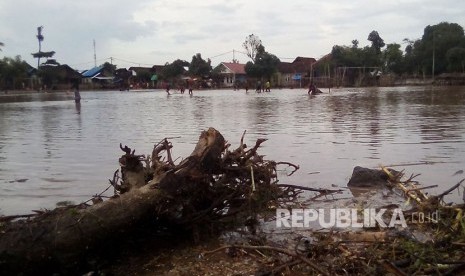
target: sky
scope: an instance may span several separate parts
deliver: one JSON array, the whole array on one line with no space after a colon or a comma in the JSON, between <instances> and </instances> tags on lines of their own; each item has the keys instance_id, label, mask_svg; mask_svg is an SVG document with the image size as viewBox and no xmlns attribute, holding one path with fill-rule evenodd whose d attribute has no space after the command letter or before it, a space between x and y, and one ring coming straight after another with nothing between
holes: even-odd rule
<instances>
[{"instance_id":1,"label":"sky","mask_svg":"<svg viewBox=\"0 0 465 276\"><path fill-rule=\"evenodd\" d=\"M86 70L109 61L119 68L134 66L148 67L172 62L177 59L191 61L193 56L199 52L204 59L210 58L213 66L223 62L231 62L234 58L243 64L250 60L244 53L243 43L251 33L260 38L266 51L277 56L283 61L291 62L298 56L319 58L329 53L334 45L352 45L352 40L357 39L361 48L371 43L366 39L371 31L377 31L386 44L397 43L404 49L403 39L420 39L426 26L443 22L456 23L465 28L465 0L383 0L327 0L323 1L305 0L213 0L191 1L169 0L98 0L0 0L0 41L5 44L1 49L0 58L19 56L33 66L38 66L30 54L38 51L37 27L43 26L42 51L56 51L54 58L61 64L67 64L78 70Z\"/></svg>"}]
</instances>

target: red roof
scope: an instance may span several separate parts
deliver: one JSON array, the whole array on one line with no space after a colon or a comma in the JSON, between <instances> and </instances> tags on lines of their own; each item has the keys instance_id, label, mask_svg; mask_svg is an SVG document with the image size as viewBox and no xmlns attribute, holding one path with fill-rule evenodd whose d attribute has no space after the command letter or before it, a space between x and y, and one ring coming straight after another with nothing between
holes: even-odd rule
<instances>
[{"instance_id":1,"label":"red roof","mask_svg":"<svg viewBox=\"0 0 465 276\"><path fill-rule=\"evenodd\" d=\"M232 63L222 62L223 65L236 74L246 74L245 69L245 64L236 63Z\"/></svg>"},{"instance_id":2,"label":"red roof","mask_svg":"<svg viewBox=\"0 0 465 276\"><path fill-rule=\"evenodd\" d=\"M278 66L278 71L282 73L292 74L293 73L302 73L309 72L316 61L314 58L301 57L297 57L292 63L286 62L281 62Z\"/></svg>"},{"instance_id":3,"label":"red roof","mask_svg":"<svg viewBox=\"0 0 465 276\"><path fill-rule=\"evenodd\" d=\"M293 62L294 63L299 63L308 64L308 65L313 63L317 61L313 58L303 57L298 56Z\"/></svg>"},{"instance_id":4,"label":"red roof","mask_svg":"<svg viewBox=\"0 0 465 276\"><path fill-rule=\"evenodd\" d=\"M286 74L292 73L296 73L296 69L295 71L293 64L288 62L280 62L278 65L278 71L281 73L288 73Z\"/></svg>"}]
</instances>

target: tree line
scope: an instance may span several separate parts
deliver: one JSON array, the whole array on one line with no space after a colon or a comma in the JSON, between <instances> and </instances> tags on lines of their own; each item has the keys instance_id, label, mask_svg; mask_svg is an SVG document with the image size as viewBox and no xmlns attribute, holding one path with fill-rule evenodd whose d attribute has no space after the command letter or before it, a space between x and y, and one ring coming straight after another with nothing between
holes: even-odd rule
<instances>
[{"instance_id":1,"label":"tree line","mask_svg":"<svg viewBox=\"0 0 465 276\"><path fill-rule=\"evenodd\" d=\"M332 67L379 67L383 73L390 73L400 76L404 75L411 76L432 76L444 73L465 73L465 40L464 29L459 25L454 23L443 22L439 24L425 27L423 35L420 39L413 40L405 38L402 43L406 44L404 51L401 50L401 44L396 43L386 44L377 31L372 31L368 36L367 40L371 42L370 46L359 48L357 39L352 41L352 45L346 46L335 45L331 50L332 60L329 62Z\"/></svg>"},{"instance_id":2,"label":"tree line","mask_svg":"<svg viewBox=\"0 0 465 276\"><path fill-rule=\"evenodd\" d=\"M401 42L406 46L402 51L402 44L396 43L386 44L377 31L369 32L367 39L372 44L364 47L359 47L359 40L352 40L351 45L336 45L332 47L330 58L316 64L311 77L321 74L328 68L333 71L343 67L355 67L378 68L384 74L391 74L397 76L433 76L445 73L465 73L465 37L463 27L456 23L442 22L438 24L425 26L422 37L414 40L406 38ZM251 61L246 63L245 68L248 77L258 79L271 79L276 72L280 61L277 56L266 51L262 42L258 36L252 34L247 37L242 45ZM204 60L199 52L192 57L190 62L181 59L177 59L170 63L166 63L157 74L159 80L172 81L183 75L199 77L206 77L219 80L221 75L212 68L210 59ZM4 57L0 62L0 89L18 89L27 77L31 67L18 56L14 58ZM0 41L0 50L7 46ZM40 77L41 66L39 66L39 75ZM115 66L112 70L116 70Z\"/></svg>"}]
</instances>

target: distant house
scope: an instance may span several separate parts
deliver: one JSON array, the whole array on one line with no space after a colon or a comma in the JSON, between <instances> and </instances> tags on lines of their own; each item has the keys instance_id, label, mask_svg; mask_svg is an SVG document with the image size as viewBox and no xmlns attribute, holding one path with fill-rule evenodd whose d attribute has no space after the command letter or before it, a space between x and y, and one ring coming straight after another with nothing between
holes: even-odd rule
<instances>
[{"instance_id":1,"label":"distant house","mask_svg":"<svg viewBox=\"0 0 465 276\"><path fill-rule=\"evenodd\" d=\"M225 87L232 87L236 84L242 84L246 82L247 81L245 69L245 64L242 64L234 62L230 63L226 62L223 62L214 68L214 72L215 72L223 77L222 86Z\"/></svg>"},{"instance_id":2,"label":"distant house","mask_svg":"<svg viewBox=\"0 0 465 276\"><path fill-rule=\"evenodd\" d=\"M133 72L132 76L133 76L130 81L132 86L135 88L149 88L150 86L152 76L156 73L153 67L130 67L128 70Z\"/></svg>"},{"instance_id":3,"label":"distant house","mask_svg":"<svg viewBox=\"0 0 465 276\"><path fill-rule=\"evenodd\" d=\"M155 65L151 67L129 67L128 69L120 68L115 71L115 76L114 80L115 86L121 90L138 89L153 88L157 88L158 76L164 66L160 65Z\"/></svg>"},{"instance_id":4,"label":"distant house","mask_svg":"<svg viewBox=\"0 0 465 276\"><path fill-rule=\"evenodd\" d=\"M82 73L82 77L86 79L91 79L100 75L104 68L103 66L98 66L91 69L87 70L83 72Z\"/></svg>"},{"instance_id":5,"label":"distant house","mask_svg":"<svg viewBox=\"0 0 465 276\"><path fill-rule=\"evenodd\" d=\"M119 88L120 91L127 90L131 89L130 88L130 79L132 78L133 74L133 72L124 68L120 68L115 70L115 77L113 81L115 85L115 87Z\"/></svg>"},{"instance_id":6,"label":"distant house","mask_svg":"<svg viewBox=\"0 0 465 276\"><path fill-rule=\"evenodd\" d=\"M160 85L159 81L160 79L160 74L162 71L164 67L164 65L153 65L152 68L152 75L150 79L152 83L152 87L156 88L161 86Z\"/></svg>"},{"instance_id":7,"label":"distant house","mask_svg":"<svg viewBox=\"0 0 465 276\"><path fill-rule=\"evenodd\" d=\"M91 69L83 72L82 75L82 84L88 88L94 88L94 85L98 85L101 87L107 87L112 85L113 84L114 76L113 72L111 72L102 65L103 66L98 66Z\"/></svg>"},{"instance_id":8,"label":"distant house","mask_svg":"<svg viewBox=\"0 0 465 276\"><path fill-rule=\"evenodd\" d=\"M316 82L325 83L328 85L330 84L331 72L331 65L333 58L331 53L325 55L316 61L313 65L314 75L314 79Z\"/></svg>"},{"instance_id":9,"label":"distant house","mask_svg":"<svg viewBox=\"0 0 465 276\"><path fill-rule=\"evenodd\" d=\"M298 57L292 62L281 62L278 66L277 82L278 86L285 87L306 87L314 73L313 67L316 62L315 58L302 57Z\"/></svg>"},{"instance_id":10,"label":"distant house","mask_svg":"<svg viewBox=\"0 0 465 276\"><path fill-rule=\"evenodd\" d=\"M30 89L35 89L37 90L40 86L40 79L38 76L38 71L34 66L33 68L30 64L26 63L27 73L27 78L24 79L24 86L26 86L22 88L29 90Z\"/></svg>"},{"instance_id":11,"label":"distant house","mask_svg":"<svg viewBox=\"0 0 465 276\"><path fill-rule=\"evenodd\" d=\"M60 65L54 61L52 62L47 62L40 66L39 73L41 77L42 83L45 89L50 89L54 90L59 89L69 89L72 83L81 79L81 74L67 65Z\"/></svg>"}]
</instances>

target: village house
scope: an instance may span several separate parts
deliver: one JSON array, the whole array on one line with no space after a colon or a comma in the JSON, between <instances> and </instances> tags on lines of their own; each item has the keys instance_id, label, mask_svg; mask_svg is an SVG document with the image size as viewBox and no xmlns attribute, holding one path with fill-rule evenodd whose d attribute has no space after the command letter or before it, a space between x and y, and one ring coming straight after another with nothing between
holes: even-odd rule
<instances>
[{"instance_id":1,"label":"village house","mask_svg":"<svg viewBox=\"0 0 465 276\"><path fill-rule=\"evenodd\" d=\"M157 84L158 78L157 72L160 72L163 66L155 65L151 67L136 67L122 68L116 69L114 82L116 87L120 90L138 89L157 88Z\"/></svg>"},{"instance_id":2,"label":"village house","mask_svg":"<svg viewBox=\"0 0 465 276\"><path fill-rule=\"evenodd\" d=\"M97 89L104 88L124 90L134 89L159 88L164 88L166 85L166 81L159 77L165 65L155 65L151 67L138 67L134 66L127 69L121 68L114 70L109 66L101 65L85 71L81 73L82 78L81 89ZM293 62L281 62L278 64L277 71L273 76L271 80L273 87L285 87L298 88L307 87L311 79L318 83L321 67L322 60L317 62L314 58L304 57L297 57ZM212 87L212 82L216 83L218 87L233 88L242 88L246 86L248 82L255 81L255 79L248 79L245 69L245 64L237 62L222 62L213 69L213 76L208 76L208 79L198 77L188 76L184 74L180 76L176 83L176 87L188 86L188 82L196 83L195 87ZM69 77L64 80L65 85L69 84ZM71 70L67 70L69 75Z\"/></svg>"},{"instance_id":3,"label":"village house","mask_svg":"<svg viewBox=\"0 0 465 276\"><path fill-rule=\"evenodd\" d=\"M107 69L105 66L101 65L88 70L83 72L82 75L82 86L87 89L112 87L114 78L115 78L114 73Z\"/></svg>"},{"instance_id":4,"label":"village house","mask_svg":"<svg viewBox=\"0 0 465 276\"><path fill-rule=\"evenodd\" d=\"M49 90L65 90L69 89L75 81L79 81L81 79L81 75L75 70L65 64L62 65L52 59L50 59L41 65L39 70L37 72L40 76L42 87L42 89Z\"/></svg>"},{"instance_id":5,"label":"village house","mask_svg":"<svg viewBox=\"0 0 465 276\"><path fill-rule=\"evenodd\" d=\"M307 87L314 72L313 66L316 62L315 58L302 57L298 57L292 62L281 62L278 66L276 80L276 85L280 87L287 87L294 88Z\"/></svg>"},{"instance_id":6,"label":"village house","mask_svg":"<svg viewBox=\"0 0 465 276\"><path fill-rule=\"evenodd\" d=\"M131 84L132 88L139 89L144 89L154 87L150 84L152 84L152 78L155 73L155 66L151 67L129 67L128 70L132 72L132 76L130 82L130 86Z\"/></svg>"},{"instance_id":7,"label":"village house","mask_svg":"<svg viewBox=\"0 0 465 276\"><path fill-rule=\"evenodd\" d=\"M160 74L162 71L164 67L164 65L153 65L152 68L152 74L150 78L152 88L158 88L163 87L160 85L162 85L160 81L159 83L160 78Z\"/></svg>"},{"instance_id":8,"label":"village house","mask_svg":"<svg viewBox=\"0 0 465 276\"><path fill-rule=\"evenodd\" d=\"M38 70L34 67L27 63L26 62L27 72L27 76L22 82L21 88L26 90L35 89L33 90L38 90L41 84L41 79L38 75Z\"/></svg>"},{"instance_id":9,"label":"village house","mask_svg":"<svg viewBox=\"0 0 465 276\"><path fill-rule=\"evenodd\" d=\"M228 87L241 86L245 84L247 80L246 75L245 68L245 64L234 62L229 63L227 62L222 62L217 66L215 67L213 71L222 76L222 82L219 84L223 87Z\"/></svg>"}]
</instances>

